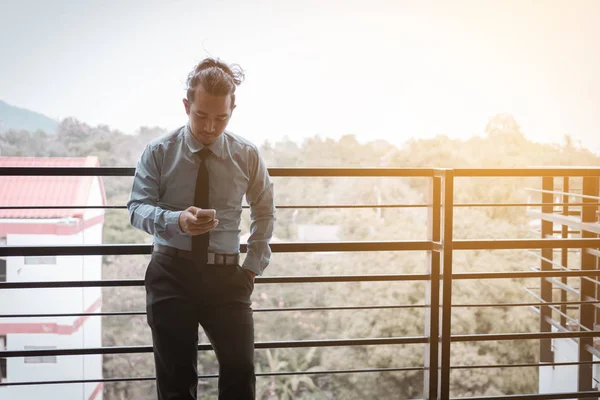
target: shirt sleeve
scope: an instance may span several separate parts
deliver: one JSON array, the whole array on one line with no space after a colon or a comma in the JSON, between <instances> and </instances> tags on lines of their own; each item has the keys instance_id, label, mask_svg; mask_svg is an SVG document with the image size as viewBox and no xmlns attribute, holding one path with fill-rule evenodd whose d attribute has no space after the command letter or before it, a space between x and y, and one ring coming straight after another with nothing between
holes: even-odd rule
<instances>
[{"instance_id":1,"label":"shirt sleeve","mask_svg":"<svg viewBox=\"0 0 600 400\"><path fill-rule=\"evenodd\" d=\"M160 197L160 180L161 166L154 148L149 145L147 145L137 164L135 172L133 184L129 200L127 206L129 213L130 222L134 227L153 235L157 234L166 239L170 238L174 236L184 234L180 228L178 221L181 211L176 211L166 210L158 206L158 202Z\"/></svg>"},{"instance_id":2,"label":"shirt sleeve","mask_svg":"<svg viewBox=\"0 0 600 400\"><path fill-rule=\"evenodd\" d=\"M269 263L271 255L271 251L269 243L273 233L276 212L274 204L274 197L273 186L264 161L256 148L252 148L249 158L250 178L248 189L246 193L246 198L250 207L250 216L251 220L250 233L247 243L247 254L242 267L249 269L256 273L257 275L261 275Z\"/></svg>"}]
</instances>

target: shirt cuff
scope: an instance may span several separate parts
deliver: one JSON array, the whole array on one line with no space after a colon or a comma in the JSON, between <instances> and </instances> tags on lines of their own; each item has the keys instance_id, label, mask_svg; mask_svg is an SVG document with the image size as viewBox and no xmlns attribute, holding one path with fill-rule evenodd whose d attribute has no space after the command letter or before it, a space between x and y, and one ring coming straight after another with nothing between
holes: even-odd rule
<instances>
[{"instance_id":1,"label":"shirt cuff","mask_svg":"<svg viewBox=\"0 0 600 400\"><path fill-rule=\"evenodd\" d=\"M170 236L181 235L185 234L181 229L179 225L179 217L182 211L166 211L167 215L166 214L167 231Z\"/></svg>"},{"instance_id":2,"label":"shirt cuff","mask_svg":"<svg viewBox=\"0 0 600 400\"><path fill-rule=\"evenodd\" d=\"M264 269L268 263L262 262L257 258L253 256L250 254L248 254L245 259L243 263L242 268L251 270L252 271L258 276L262 275L262 273Z\"/></svg>"}]
</instances>

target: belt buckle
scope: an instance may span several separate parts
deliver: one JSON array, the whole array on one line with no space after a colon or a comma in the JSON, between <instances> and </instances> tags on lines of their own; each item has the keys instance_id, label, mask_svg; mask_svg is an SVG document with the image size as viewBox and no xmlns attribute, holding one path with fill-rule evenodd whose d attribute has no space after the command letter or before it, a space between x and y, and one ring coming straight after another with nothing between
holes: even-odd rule
<instances>
[{"instance_id":1,"label":"belt buckle","mask_svg":"<svg viewBox=\"0 0 600 400\"><path fill-rule=\"evenodd\" d=\"M223 254L209 253L208 256L207 263L209 264L218 265L222 265L237 264L236 259L237 255L231 254Z\"/></svg>"},{"instance_id":2,"label":"belt buckle","mask_svg":"<svg viewBox=\"0 0 600 400\"><path fill-rule=\"evenodd\" d=\"M212 253L208 253L207 258L207 264L218 265L222 265L223 263L223 256L220 254Z\"/></svg>"}]
</instances>

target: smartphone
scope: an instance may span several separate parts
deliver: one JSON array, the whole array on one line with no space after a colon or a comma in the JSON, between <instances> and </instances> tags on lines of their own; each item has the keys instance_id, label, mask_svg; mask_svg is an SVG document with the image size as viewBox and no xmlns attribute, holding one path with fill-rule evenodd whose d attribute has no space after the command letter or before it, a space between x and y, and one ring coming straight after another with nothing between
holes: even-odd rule
<instances>
[{"instance_id":1,"label":"smartphone","mask_svg":"<svg viewBox=\"0 0 600 400\"><path fill-rule=\"evenodd\" d=\"M197 218L202 222L206 222L214 220L216 215L216 210L214 209L201 209L196 212L196 218Z\"/></svg>"}]
</instances>

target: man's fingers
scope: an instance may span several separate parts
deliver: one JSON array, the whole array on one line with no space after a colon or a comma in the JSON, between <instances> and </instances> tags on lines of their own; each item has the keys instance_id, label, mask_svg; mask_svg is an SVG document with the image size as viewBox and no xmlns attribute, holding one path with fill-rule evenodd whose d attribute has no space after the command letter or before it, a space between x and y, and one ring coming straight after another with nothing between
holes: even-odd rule
<instances>
[{"instance_id":1,"label":"man's fingers","mask_svg":"<svg viewBox=\"0 0 600 400\"><path fill-rule=\"evenodd\" d=\"M216 220L214 219L209 219L205 216L195 217L197 216L192 216L192 218L190 218L190 222L194 224L194 225L211 224Z\"/></svg>"},{"instance_id":2,"label":"man's fingers","mask_svg":"<svg viewBox=\"0 0 600 400\"><path fill-rule=\"evenodd\" d=\"M200 222L192 225L194 226L194 227L199 229L203 229L208 230L206 229L211 229L218 225L218 220L210 220L212 221L204 222Z\"/></svg>"},{"instance_id":3,"label":"man's fingers","mask_svg":"<svg viewBox=\"0 0 600 400\"><path fill-rule=\"evenodd\" d=\"M218 220L215 220L208 223L196 224L190 225L189 229L189 233L193 235L197 235L205 233L215 228L218 224Z\"/></svg>"}]
</instances>

